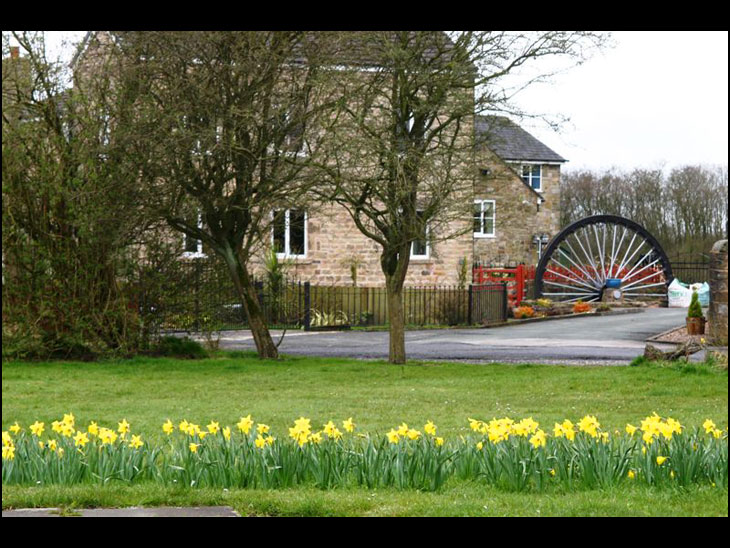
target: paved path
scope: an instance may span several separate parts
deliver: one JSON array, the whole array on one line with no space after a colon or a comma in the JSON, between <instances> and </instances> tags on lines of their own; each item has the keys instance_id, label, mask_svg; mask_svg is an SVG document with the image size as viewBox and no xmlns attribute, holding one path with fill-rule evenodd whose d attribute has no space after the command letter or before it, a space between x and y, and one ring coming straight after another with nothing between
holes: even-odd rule
<instances>
[{"instance_id":1,"label":"paved path","mask_svg":"<svg viewBox=\"0 0 730 548\"><path fill-rule=\"evenodd\" d=\"M140 507L83 509L62 511L56 508L33 508L2 511L2 517L124 517L241 517L231 507L167 507L145 508Z\"/></svg>"},{"instance_id":2,"label":"paved path","mask_svg":"<svg viewBox=\"0 0 730 548\"><path fill-rule=\"evenodd\" d=\"M406 351L409 358L420 359L547 363L604 364L626 364L643 353L647 338L684 324L686 309L644 309L639 313L562 319L491 328L418 330L406 332ZM388 358L388 333L357 331L323 332L296 331L288 331L279 349L284 354L365 358ZM220 347L227 349L256 349L250 331L223 332ZM661 349L671 349L672 345L654 344ZM273 331L272 335L277 342L281 332Z\"/></svg>"}]
</instances>

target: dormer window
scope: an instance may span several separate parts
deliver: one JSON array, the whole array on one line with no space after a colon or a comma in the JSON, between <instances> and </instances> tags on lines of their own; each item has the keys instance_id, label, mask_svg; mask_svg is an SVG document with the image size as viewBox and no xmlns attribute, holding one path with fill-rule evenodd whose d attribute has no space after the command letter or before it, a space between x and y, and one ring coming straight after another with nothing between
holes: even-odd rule
<instances>
[{"instance_id":1,"label":"dormer window","mask_svg":"<svg viewBox=\"0 0 730 548\"><path fill-rule=\"evenodd\" d=\"M522 167L522 172L521 176L524 182L533 189L538 192L542 192L541 175L541 165L537 164L524 164Z\"/></svg>"}]
</instances>

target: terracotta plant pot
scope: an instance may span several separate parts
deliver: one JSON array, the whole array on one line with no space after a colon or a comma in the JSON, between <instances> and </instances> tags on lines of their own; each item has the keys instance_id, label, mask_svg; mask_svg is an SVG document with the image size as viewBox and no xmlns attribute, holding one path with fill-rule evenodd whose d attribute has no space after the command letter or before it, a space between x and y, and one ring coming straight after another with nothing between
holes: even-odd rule
<instances>
[{"instance_id":1,"label":"terracotta plant pot","mask_svg":"<svg viewBox=\"0 0 730 548\"><path fill-rule=\"evenodd\" d=\"M694 318L686 317L686 323L688 335L702 335L705 333L705 329L706 319L703 317L698 318Z\"/></svg>"}]
</instances>

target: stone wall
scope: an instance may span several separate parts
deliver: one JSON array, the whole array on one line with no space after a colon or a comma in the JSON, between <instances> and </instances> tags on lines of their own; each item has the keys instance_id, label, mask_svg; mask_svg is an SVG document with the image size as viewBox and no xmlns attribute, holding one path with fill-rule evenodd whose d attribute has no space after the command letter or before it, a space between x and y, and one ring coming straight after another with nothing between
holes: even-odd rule
<instances>
[{"instance_id":1,"label":"stone wall","mask_svg":"<svg viewBox=\"0 0 730 548\"><path fill-rule=\"evenodd\" d=\"M519 169L519 165L506 164L488 151L482 151L479 155L480 165L488 167L489 172L485 175L479 175L476 182L474 200L495 200L495 237L482 237L474 238L474 258L484 264L506 265L522 263L535 265L538 260L538 248L531 242L535 234L547 233L551 238L560 230L560 165L542 165L542 192L538 194L525 185L515 170ZM546 200L538 205L539 195Z\"/></svg>"},{"instance_id":2,"label":"stone wall","mask_svg":"<svg viewBox=\"0 0 730 548\"><path fill-rule=\"evenodd\" d=\"M341 205L331 204L311 213L307 220L307 257L282 260L286 265L287 274L291 278L320 285L353 285L351 266L355 263L357 270L357 285L364 287L383 287L385 280L380 264L380 246L360 232L345 209ZM430 285L457 285L460 260L465 258L469 266L472 262L472 233L468 232L453 239L431 244L428 259L411 259L405 284L407 286ZM258 263L253 270L261 275L262 264ZM467 274L467 284L472 280Z\"/></svg>"},{"instance_id":3,"label":"stone wall","mask_svg":"<svg viewBox=\"0 0 730 548\"><path fill-rule=\"evenodd\" d=\"M726 346L728 342L728 240L720 240L713 246L710 256L710 306L708 316L710 330L709 335L712 343Z\"/></svg>"}]
</instances>

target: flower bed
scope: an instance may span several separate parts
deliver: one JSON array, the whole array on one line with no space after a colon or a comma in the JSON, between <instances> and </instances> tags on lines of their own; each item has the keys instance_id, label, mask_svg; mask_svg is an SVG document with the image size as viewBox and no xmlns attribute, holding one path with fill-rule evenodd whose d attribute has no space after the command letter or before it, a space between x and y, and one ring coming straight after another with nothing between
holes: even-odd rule
<instances>
[{"instance_id":1,"label":"flower bed","mask_svg":"<svg viewBox=\"0 0 730 548\"><path fill-rule=\"evenodd\" d=\"M472 434L448 440L438 435L436 425L429 421L420 430L403 423L384 434L359 433L351 418L341 422L341 428L331 421L314 430L310 419L300 417L282 438L273 435L268 424L255 424L249 414L232 427L212 421L204 428L184 420L175 425L169 419L161 426L166 439L161 443L149 443L133 432L125 419L112 429L92 422L84 429L76 427L74 415L68 414L51 425L51 435L45 435L46 425L37 421L26 430L16 423L3 433L2 485L20 485L137 482L149 481L191 487L248 488L283 488L304 484L327 488L362 486L436 491L451 477L484 482L510 491L541 491L553 485L564 489L603 488L626 482L642 483L654 486L704 484L727 488L728 473L728 435L708 419L700 428L688 429L672 418L647 417L636 426L627 423L624 431L605 432L596 418L588 414L575 424L567 419L546 432L532 417L517 421L507 418L485 421L469 419Z\"/></svg>"}]
</instances>

